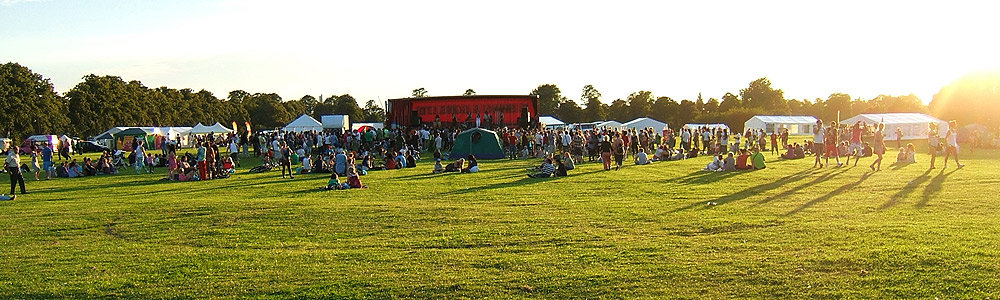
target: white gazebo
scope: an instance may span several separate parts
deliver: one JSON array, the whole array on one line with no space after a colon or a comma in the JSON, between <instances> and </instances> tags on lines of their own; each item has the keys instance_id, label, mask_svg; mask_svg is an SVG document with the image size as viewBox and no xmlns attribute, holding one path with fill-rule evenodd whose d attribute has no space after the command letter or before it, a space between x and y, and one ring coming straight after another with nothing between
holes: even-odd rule
<instances>
[{"instance_id":1,"label":"white gazebo","mask_svg":"<svg viewBox=\"0 0 1000 300\"><path fill-rule=\"evenodd\" d=\"M744 130L749 129L762 129L767 133L778 133L782 129L787 129L789 134L796 135L812 134L814 128L816 124L817 118L810 116L754 116L745 122L744 126Z\"/></svg>"},{"instance_id":2,"label":"white gazebo","mask_svg":"<svg viewBox=\"0 0 1000 300\"><path fill-rule=\"evenodd\" d=\"M652 128L655 130L664 130L668 127L666 123L651 118L645 117L641 117L625 123L621 125L626 129L638 129L640 130L648 128Z\"/></svg>"},{"instance_id":3,"label":"white gazebo","mask_svg":"<svg viewBox=\"0 0 1000 300\"><path fill-rule=\"evenodd\" d=\"M622 125L622 123L612 120L608 121L606 121L600 122L595 125L594 126L595 129L621 129Z\"/></svg>"},{"instance_id":4,"label":"white gazebo","mask_svg":"<svg viewBox=\"0 0 1000 300\"><path fill-rule=\"evenodd\" d=\"M544 127L549 128L557 128L566 126L566 124L562 121L552 116L539 116L538 118L538 122L542 124Z\"/></svg>"},{"instance_id":5,"label":"white gazebo","mask_svg":"<svg viewBox=\"0 0 1000 300\"><path fill-rule=\"evenodd\" d=\"M885 113L883 114L860 114L854 117L841 121L840 124L854 124L860 121L869 125L873 125L880 122L885 124L884 134L885 133L886 140L894 140L896 137L895 133L898 127L902 133L902 139L906 140L921 139L927 139L929 130L929 123L937 123L939 135L943 137L948 130L949 126L946 122L923 113Z\"/></svg>"},{"instance_id":6,"label":"white gazebo","mask_svg":"<svg viewBox=\"0 0 1000 300\"><path fill-rule=\"evenodd\" d=\"M283 129L285 131L294 132L317 131L322 131L323 127L322 123L321 123L305 113L298 118L286 125Z\"/></svg>"},{"instance_id":7,"label":"white gazebo","mask_svg":"<svg viewBox=\"0 0 1000 300\"><path fill-rule=\"evenodd\" d=\"M346 130L350 128L349 115L322 115L321 118L321 123L323 128L336 129Z\"/></svg>"},{"instance_id":8,"label":"white gazebo","mask_svg":"<svg viewBox=\"0 0 1000 300\"><path fill-rule=\"evenodd\" d=\"M729 128L730 127L725 124L718 123L710 124L704 124L688 123L690 124L686 124L682 127L685 129L694 130L703 128L707 128L711 130L718 129L724 129L728 130Z\"/></svg>"}]
</instances>

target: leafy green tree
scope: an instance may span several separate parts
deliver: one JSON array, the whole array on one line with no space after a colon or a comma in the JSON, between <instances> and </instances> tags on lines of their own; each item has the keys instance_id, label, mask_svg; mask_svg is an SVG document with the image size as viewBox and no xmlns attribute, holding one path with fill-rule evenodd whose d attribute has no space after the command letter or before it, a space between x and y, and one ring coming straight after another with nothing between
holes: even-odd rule
<instances>
[{"instance_id":1,"label":"leafy green tree","mask_svg":"<svg viewBox=\"0 0 1000 300\"><path fill-rule=\"evenodd\" d=\"M7 137L14 133L17 138L24 138L33 134L46 133L52 134L66 132L71 121L67 118L68 110L65 99L56 94L50 80L17 63L10 62L0 65L0 128Z\"/></svg>"},{"instance_id":2,"label":"leafy green tree","mask_svg":"<svg viewBox=\"0 0 1000 300\"><path fill-rule=\"evenodd\" d=\"M740 90L740 96L745 103L747 107L751 107L762 108L766 111L773 112L784 112L787 108L783 95L783 91L779 89L773 89L769 80L765 77L751 82L747 88Z\"/></svg>"},{"instance_id":3,"label":"leafy green tree","mask_svg":"<svg viewBox=\"0 0 1000 300\"><path fill-rule=\"evenodd\" d=\"M377 104L375 100L368 100L365 105L363 109L363 120L367 122L386 122L386 112L382 107Z\"/></svg>"},{"instance_id":4,"label":"leafy green tree","mask_svg":"<svg viewBox=\"0 0 1000 300\"><path fill-rule=\"evenodd\" d=\"M851 96L843 93L835 93L830 95L824 103L824 108L820 115L824 122L828 123L831 121L840 121L837 119L839 111L842 120L853 116L851 100Z\"/></svg>"},{"instance_id":5,"label":"leafy green tree","mask_svg":"<svg viewBox=\"0 0 1000 300\"><path fill-rule=\"evenodd\" d=\"M298 100L302 103L305 109L305 113L311 115L313 112L315 107L319 102L316 98L310 95L306 95L302 97Z\"/></svg>"},{"instance_id":6,"label":"leafy green tree","mask_svg":"<svg viewBox=\"0 0 1000 300\"><path fill-rule=\"evenodd\" d=\"M682 100L679 105L677 110L678 112L676 118L676 124L683 124L692 123L695 119L699 117L699 113L695 102L688 100Z\"/></svg>"},{"instance_id":7,"label":"leafy green tree","mask_svg":"<svg viewBox=\"0 0 1000 300\"><path fill-rule=\"evenodd\" d=\"M415 98L426 97L427 95L427 91L425 88L421 87L421 88L414 89L411 93L411 96Z\"/></svg>"},{"instance_id":8,"label":"leafy green tree","mask_svg":"<svg viewBox=\"0 0 1000 300\"><path fill-rule=\"evenodd\" d=\"M621 99L616 99L609 105L608 114L609 119L621 122L625 122L631 120L629 118L630 114L629 109L627 102Z\"/></svg>"},{"instance_id":9,"label":"leafy green tree","mask_svg":"<svg viewBox=\"0 0 1000 300\"><path fill-rule=\"evenodd\" d=\"M539 97L538 104L538 115L552 115L557 108L562 97L560 89L554 84L544 84L539 86L530 93L530 95L535 95Z\"/></svg>"},{"instance_id":10,"label":"leafy green tree","mask_svg":"<svg viewBox=\"0 0 1000 300\"><path fill-rule=\"evenodd\" d=\"M704 108L704 112L709 114L714 113L719 111L720 102L718 99L714 98L710 98L705 104Z\"/></svg>"},{"instance_id":11,"label":"leafy green tree","mask_svg":"<svg viewBox=\"0 0 1000 300\"><path fill-rule=\"evenodd\" d=\"M364 115L362 110L359 106L357 100L352 96L348 94L344 94L336 97L335 110L336 114L348 115L351 120L360 120L364 119Z\"/></svg>"},{"instance_id":12,"label":"leafy green tree","mask_svg":"<svg viewBox=\"0 0 1000 300\"><path fill-rule=\"evenodd\" d=\"M640 91L630 94L627 99L629 114L626 119L619 120L623 122L637 118L650 116L650 112L651 106L654 100L654 97L650 91Z\"/></svg>"},{"instance_id":13,"label":"leafy green tree","mask_svg":"<svg viewBox=\"0 0 1000 300\"><path fill-rule=\"evenodd\" d=\"M722 101L719 106L719 112L725 112L734 109L744 107L742 102L736 95L727 92L726 94L722 96Z\"/></svg>"},{"instance_id":14,"label":"leafy green tree","mask_svg":"<svg viewBox=\"0 0 1000 300\"><path fill-rule=\"evenodd\" d=\"M582 121L583 115L583 109L578 105L576 101L571 100L564 97L560 103L556 115L557 117L564 122L569 123L578 123Z\"/></svg>"},{"instance_id":15,"label":"leafy green tree","mask_svg":"<svg viewBox=\"0 0 1000 300\"><path fill-rule=\"evenodd\" d=\"M594 121L605 120L609 117L607 115L608 105L602 103L600 99L602 95L593 85L587 85L583 87L581 98L585 105L582 114L581 121Z\"/></svg>"},{"instance_id":16,"label":"leafy green tree","mask_svg":"<svg viewBox=\"0 0 1000 300\"><path fill-rule=\"evenodd\" d=\"M463 94L463 96L469 96L476 95L476 92L472 89L467 89Z\"/></svg>"},{"instance_id":17,"label":"leafy green tree","mask_svg":"<svg viewBox=\"0 0 1000 300\"><path fill-rule=\"evenodd\" d=\"M669 97L658 97L654 102L651 107L652 118L666 123L671 126L681 126L678 116L679 103Z\"/></svg>"}]
</instances>

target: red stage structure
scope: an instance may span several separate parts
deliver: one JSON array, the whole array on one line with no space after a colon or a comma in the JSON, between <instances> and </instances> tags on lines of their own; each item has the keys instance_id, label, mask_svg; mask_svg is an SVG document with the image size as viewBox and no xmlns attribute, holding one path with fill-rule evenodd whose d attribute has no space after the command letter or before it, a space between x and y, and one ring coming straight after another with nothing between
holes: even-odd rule
<instances>
[{"instance_id":1,"label":"red stage structure","mask_svg":"<svg viewBox=\"0 0 1000 300\"><path fill-rule=\"evenodd\" d=\"M538 97L534 95L472 95L468 96L449 96L391 99L387 101L387 125L394 128L399 127L409 127L434 124L436 118L440 118L441 125L447 127L464 124L471 114L468 124L474 125L478 113L482 119L482 124L486 124L486 114L490 115L494 126L520 127L533 126L537 123L537 109ZM453 125L453 120L459 123ZM503 121L500 125L501 115Z\"/></svg>"}]
</instances>

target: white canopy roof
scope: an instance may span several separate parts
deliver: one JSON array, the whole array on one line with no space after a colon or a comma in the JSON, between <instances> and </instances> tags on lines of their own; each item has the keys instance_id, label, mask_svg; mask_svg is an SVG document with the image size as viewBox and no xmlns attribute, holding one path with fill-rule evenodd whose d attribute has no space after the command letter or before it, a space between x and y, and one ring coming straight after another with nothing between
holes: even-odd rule
<instances>
[{"instance_id":1,"label":"white canopy roof","mask_svg":"<svg viewBox=\"0 0 1000 300\"><path fill-rule=\"evenodd\" d=\"M595 128L600 129L608 128L609 127L613 129L617 129L621 128L622 124L621 123L616 121L610 120L611 121L606 121L595 124Z\"/></svg>"},{"instance_id":2,"label":"white canopy roof","mask_svg":"<svg viewBox=\"0 0 1000 300\"><path fill-rule=\"evenodd\" d=\"M873 124L881 122L887 124L920 124L925 125L931 123L931 122L942 123L943 121L928 115L920 113L885 113L881 114L860 114L852 118L841 121L841 124L853 124L860 120L861 121L868 124Z\"/></svg>"},{"instance_id":3,"label":"white canopy roof","mask_svg":"<svg viewBox=\"0 0 1000 300\"><path fill-rule=\"evenodd\" d=\"M321 123L324 128L332 128L337 129L335 128L345 129L349 128L349 115L322 115L321 118L322 123Z\"/></svg>"},{"instance_id":4,"label":"white canopy roof","mask_svg":"<svg viewBox=\"0 0 1000 300\"><path fill-rule=\"evenodd\" d=\"M937 123L939 135L944 136L949 127L948 123L928 115L919 113L887 113L883 114L860 114L854 117L841 121L841 124L853 124L859 121L870 125L875 124L880 122L885 123L885 134L888 140L895 138L897 130L902 134L901 139L905 140L920 139L924 139L928 137L929 127L929 123Z\"/></svg>"},{"instance_id":5,"label":"white canopy roof","mask_svg":"<svg viewBox=\"0 0 1000 300\"><path fill-rule=\"evenodd\" d=\"M312 131L322 131L323 129L322 123L321 123L305 113L298 118L286 125L283 129L285 131L297 132Z\"/></svg>"},{"instance_id":6,"label":"white canopy roof","mask_svg":"<svg viewBox=\"0 0 1000 300\"><path fill-rule=\"evenodd\" d=\"M562 121L552 116L539 116L538 118L538 122L547 126L561 126L566 124Z\"/></svg>"},{"instance_id":7,"label":"white canopy roof","mask_svg":"<svg viewBox=\"0 0 1000 300\"><path fill-rule=\"evenodd\" d=\"M815 117L811 116L754 116L750 120L756 119L764 123L781 124L815 124L817 120Z\"/></svg>"},{"instance_id":8,"label":"white canopy roof","mask_svg":"<svg viewBox=\"0 0 1000 300\"><path fill-rule=\"evenodd\" d=\"M630 129L639 129L652 128L656 130L662 130L667 128L667 124L647 117L640 117L626 123L622 124L623 127Z\"/></svg>"},{"instance_id":9,"label":"white canopy roof","mask_svg":"<svg viewBox=\"0 0 1000 300\"><path fill-rule=\"evenodd\" d=\"M225 127L218 122L217 122L211 126L206 126L200 123L191 128L187 133L199 135L201 134L218 133L229 133L233 131Z\"/></svg>"},{"instance_id":10,"label":"white canopy roof","mask_svg":"<svg viewBox=\"0 0 1000 300\"><path fill-rule=\"evenodd\" d=\"M709 129L729 129L729 127L725 124L718 123L714 124L702 124L690 123L684 125L685 130L686 129L698 129L703 127L707 127Z\"/></svg>"}]
</instances>

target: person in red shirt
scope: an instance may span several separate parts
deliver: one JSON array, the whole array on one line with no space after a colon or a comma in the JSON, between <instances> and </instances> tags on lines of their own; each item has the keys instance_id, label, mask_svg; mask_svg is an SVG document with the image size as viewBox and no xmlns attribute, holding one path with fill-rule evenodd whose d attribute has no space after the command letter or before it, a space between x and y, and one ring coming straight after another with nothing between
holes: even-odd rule
<instances>
[{"instance_id":1,"label":"person in red shirt","mask_svg":"<svg viewBox=\"0 0 1000 300\"><path fill-rule=\"evenodd\" d=\"M747 149L742 149L738 152L740 153L736 159L736 169L741 170L748 170L753 169L753 167L749 162L749 157L750 157L749 153Z\"/></svg>"},{"instance_id":2,"label":"person in red shirt","mask_svg":"<svg viewBox=\"0 0 1000 300\"><path fill-rule=\"evenodd\" d=\"M851 129L851 143L848 149L848 155L847 159L846 164L850 164L850 160L852 155L855 157L855 161L854 166L856 166L860 157L862 156L863 146L861 142L861 138L863 130L863 125L860 120L854 124L854 125Z\"/></svg>"}]
</instances>

